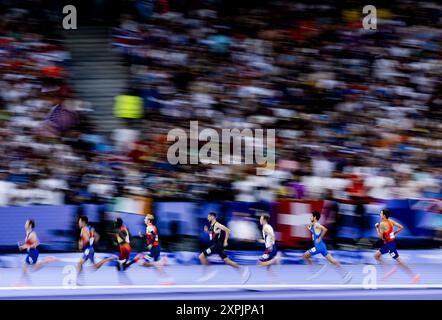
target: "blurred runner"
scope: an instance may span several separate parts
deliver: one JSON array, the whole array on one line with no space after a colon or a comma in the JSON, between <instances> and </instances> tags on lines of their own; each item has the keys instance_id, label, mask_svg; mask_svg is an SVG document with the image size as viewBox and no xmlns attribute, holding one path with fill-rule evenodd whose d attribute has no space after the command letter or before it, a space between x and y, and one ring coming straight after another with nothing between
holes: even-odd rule
<instances>
[{"instance_id":1,"label":"blurred runner","mask_svg":"<svg viewBox=\"0 0 442 320\"><path fill-rule=\"evenodd\" d=\"M51 262L57 261L56 257L48 257L44 258L42 262L38 262L39 252L38 247L40 243L37 234L34 229L35 227L35 221L29 218L25 223L26 237L23 245L19 243L19 250L27 250L27 255L24 263L22 269L22 277L20 283L24 281L28 280L28 266L30 266L33 272L40 270L44 266Z\"/></svg>"},{"instance_id":2,"label":"blurred runner","mask_svg":"<svg viewBox=\"0 0 442 320\"><path fill-rule=\"evenodd\" d=\"M89 260L93 265L93 267L97 270L106 263L113 260L117 260L117 256L112 256L104 259L97 263L95 263L95 259L94 255L95 253L94 249L94 245L99 239L99 234L95 230L95 229L88 224L88 216L79 216L78 224L81 230L80 235L79 245L79 249L83 251L83 254L77 266L77 273L79 277L83 269L83 265Z\"/></svg>"},{"instance_id":3,"label":"blurred runner","mask_svg":"<svg viewBox=\"0 0 442 320\"><path fill-rule=\"evenodd\" d=\"M207 249L199 255L200 262L204 267L204 275L197 281L207 281L215 276L216 272L214 271L210 273L207 272L208 261L207 257L213 254L218 254L223 261L228 265L236 269L241 273L242 281L244 283L246 283L250 277L250 272L248 267L240 267L239 265L228 258L223 249L228 246L228 241L230 230L216 220L216 213L210 212L208 215L207 219L210 224L210 229L206 226L204 227L204 231L209 233L210 239L212 241L212 245Z\"/></svg>"},{"instance_id":4,"label":"blurred runner","mask_svg":"<svg viewBox=\"0 0 442 320\"><path fill-rule=\"evenodd\" d=\"M311 257L318 254L322 254L325 259L337 268L338 271L341 275L345 283L349 283L352 277L350 271L344 270L339 262L335 259L332 256L328 251L326 245L323 240L324 235L328 230L318 222L320 218L320 213L317 211L313 211L310 218L311 223L306 227L312 232L312 236L314 247L305 252L303 257L305 261L308 265L313 265ZM318 272L309 277L309 280L314 278L324 271L327 265L324 265Z\"/></svg>"},{"instance_id":5,"label":"blurred runner","mask_svg":"<svg viewBox=\"0 0 442 320\"><path fill-rule=\"evenodd\" d=\"M265 267L270 274L273 280L273 282L280 283L281 281L277 273L274 272L271 268L272 265L279 264L281 259L280 254L277 249L275 241L275 236L273 228L269 223L270 217L268 214L265 213L260 216L260 223L262 226L262 231L263 239L259 239L258 242L265 245L265 250L263 254L259 259L259 265Z\"/></svg>"},{"instance_id":6,"label":"blurred runner","mask_svg":"<svg viewBox=\"0 0 442 320\"><path fill-rule=\"evenodd\" d=\"M115 222L115 226L117 230L116 236L119 247L120 254L117 263L117 268L119 271L127 268L129 261L129 257L132 250L130 243L130 237L128 228L123 224L123 220L121 218L117 218Z\"/></svg>"},{"instance_id":7,"label":"blurred runner","mask_svg":"<svg viewBox=\"0 0 442 320\"><path fill-rule=\"evenodd\" d=\"M275 242L275 236L274 231L272 227L269 223L270 217L268 214L262 214L260 217L260 223L262 226L262 231L263 239L260 239L257 241L265 245L265 249L264 254L260 257L259 261L259 265L269 267L273 264L279 263L280 259Z\"/></svg>"},{"instance_id":8,"label":"blurred runner","mask_svg":"<svg viewBox=\"0 0 442 320\"><path fill-rule=\"evenodd\" d=\"M404 227L400 224L390 219L390 211L387 209L382 209L380 212L381 223L376 223L375 227L379 237L385 244L375 253L374 258L381 264L383 264L382 257L383 254L389 253L390 255L405 272L409 274L412 278L412 283L418 283L420 280L420 275L412 271L410 267L403 262L400 258L398 252L396 248L395 237ZM383 279L387 279L398 270L395 266L391 271L387 272L383 277ZM394 232L394 227L398 228Z\"/></svg>"},{"instance_id":9,"label":"blurred runner","mask_svg":"<svg viewBox=\"0 0 442 320\"><path fill-rule=\"evenodd\" d=\"M133 260L137 261L142 258L144 261L142 265L148 267L155 267L157 271L162 272L162 268L168 259L160 259L161 251L159 240L159 236L158 231L156 227L153 223L154 221L154 216L151 214L147 214L144 220L146 227L145 236L140 233L140 237L144 237L146 238L147 244L148 254L140 254Z\"/></svg>"},{"instance_id":10,"label":"blurred runner","mask_svg":"<svg viewBox=\"0 0 442 320\"><path fill-rule=\"evenodd\" d=\"M159 235L156 227L153 223L155 218L152 214L147 214L144 220L146 227L146 231L145 237L140 232L139 236L146 238L148 251L147 254L141 253L137 254L135 258L126 264L123 268L125 269L134 263L144 260L140 265L147 267L153 267L160 275L163 279L162 284L172 284L173 282L172 278L165 272L163 268L167 263L167 257L160 258L161 253L161 249L159 241Z\"/></svg>"}]
</instances>

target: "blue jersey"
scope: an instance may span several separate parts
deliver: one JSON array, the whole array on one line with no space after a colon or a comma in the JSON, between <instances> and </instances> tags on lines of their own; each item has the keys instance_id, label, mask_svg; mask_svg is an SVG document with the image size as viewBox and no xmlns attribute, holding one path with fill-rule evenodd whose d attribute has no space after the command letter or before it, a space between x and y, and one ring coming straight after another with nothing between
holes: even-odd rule
<instances>
[{"instance_id":1,"label":"blue jersey","mask_svg":"<svg viewBox=\"0 0 442 320\"><path fill-rule=\"evenodd\" d=\"M86 248L93 247L94 243L94 237L95 231L91 226L87 225L81 229L80 236L83 247L84 248ZM84 228L88 230L88 237L86 237L86 236L83 232Z\"/></svg>"},{"instance_id":2,"label":"blue jersey","mask_svg":"<svg viewBox=\"0 0 442 320\"><path fill-rule=\"evenodd\" d=\"M311 228L312 235L312 239L314 243L315 246L320 245L324 243L322 239L320 241L317 245L316 242L316 240L319 239L322 233L322 229L317 235L315 228L315 224L313 224Z\"/></svg>"},{"instance_id":3,"label":"blue jersey","mask_svg":"<svg viewBox=\"0 0 442 320\"><path fill-rule=\"evenodd\" d=\"M315 224L313 224L311 228L313 244L314 244L314 247L309 250L309 252L312 256L317 254L321 253L324 257L328 255L328 252L325 244L323 240L321 239L318 244L317 242L316 244L316 240L319 239L322 233L322 230L317 234L315 230Z\"/></svg>"},{"instance_id":4,"label":"blue jersey","mask_svg":"<svg viewBox=\"0 0 442 320\"><path fill-rule=\"evenodd\" d=\"M81 230L80 236L83 247L83 254L82 259L85 261L89 260L93 263L95 262L94 257L94 239L95 231L92 227L88 226L84 226ZM88 231L89 237L87 238L83 232L83 231L85 227Z\"/></svg>"}]
</instances>

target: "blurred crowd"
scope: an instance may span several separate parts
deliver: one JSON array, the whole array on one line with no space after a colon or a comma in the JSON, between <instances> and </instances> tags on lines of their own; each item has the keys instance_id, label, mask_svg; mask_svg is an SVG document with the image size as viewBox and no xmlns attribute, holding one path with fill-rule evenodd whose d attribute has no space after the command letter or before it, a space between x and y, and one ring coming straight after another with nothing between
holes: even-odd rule
<instances>
[{"instance_id":1,"label":"blurred crowd","mask_svg":"<svg viewBox=\"0 0 442 320\"><path fill-rule=\"evenodd\" d=\"M11 205L46 204L61 204L65 202L65 191L69 190L76 169L75 162L79 158L72 139L76 134L69 129L84 130L82 118L88 107L86 103L75 99L72 88L68 84L67 63L70 57L51 25L50 16L44 15L42 11L22 8L8 8L3 10L0 17L0 206Z\"/></svg>"},{"instance_id":2,"label":"blurred crowd","mask_svg":"<svg viewBox=\"0 0 442 320\"><path fill-rule=\"evenodd\" d=\"M393 7L378 7L378 30L363 30L362 25L362 8L355 6L319 5L286 1L271 1L259 8L235 9L233 14L219 11L210 1L201 1L201 7L174 11L163 1L149 12L137 13L136 8L121 16L120 24L113 30L113 48L126 58L131 72L131 87L128 93L143 98L144 118L130 120L108 136L97 133L87 120L87 112L93 112L93 107L77 99L67 83L69 56L56 35L38 28L43 21L33 21L26 10L14 9L2 14L0 27L0 205L50 204L107 201L117 195L134 195L165 199L271 201L280 198L377 198L381 199L429 197L441 199L442 89L442 7L436 4L395 1ZM189 131L189 121L198 120L200 128L276 128L276 170L269 176L257 176L254 165L172 165L167 162L167 133L175 127Z\"/></svg>"},{"instance_id":3,"label":"blurred crowd","mask_svg":"<svg viewBox=\"0 0 442 320\"><path fill-rule=\"evenodd\" d=\"M199 184L203 192L210 193L212 188L227 191L221 197L230 195L237 200L248 201L272 200L278 197L311 198L332 197L341 199L367 197L386 199L396 198L441 197L441 124L442 10L440 5L424 3L411 6L407 1L395 2L392 9L378 9L378 27L376 31L362 29L362 8L292 3L288 1L277 1L258 9L237 10L234 15L221 14L211 7L179 12L153 12L148 18L135 15L123 15L119 26L114 33L114 48L126 56L131 66L133 81L133 94L143 97L147 130L159 139L175 126L189 131L189 121L198 120L201 126L212 128L277 128L277 171L268 177L258 176L246 166L195 166L167 167L156 176L170 181L170 192L186 190L192 185ZM140 139L147 143L156 141L140 135ZM135 154L143 154L139 148Z\"/></svg>"}]
</instances>

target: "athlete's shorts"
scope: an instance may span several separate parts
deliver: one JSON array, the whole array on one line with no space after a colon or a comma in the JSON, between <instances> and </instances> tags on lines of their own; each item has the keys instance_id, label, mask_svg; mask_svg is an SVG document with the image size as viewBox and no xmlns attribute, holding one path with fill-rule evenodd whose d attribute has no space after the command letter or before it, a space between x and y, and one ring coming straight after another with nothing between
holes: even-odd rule
<instances>
[{"instance_id":1,"label":"athlete's shorts","mask_svg":"<svg viewBox=\"0 0 442 320\"><path fill-rule=\"evenodd\" d=\"M213 254L217 254L221 257L220 258L224 260L227 256L224 251L224 247L220 244L214 244L204 251L203 253L206 257L211 255Z\"/></svg>"},{"instance_id":2,"label":"athlete's shorts","mask_svg":"<svg viewBox=\"0 0 442 320\"><path fill-rule=\"evenodd\" d=\"M89 260L93 263L95 263L94 256L94 248L92 246L88 246L83 250L83 254L82 259L86 262L88 260Z\"/></svg>"},{"instance_id":3,"label":"athlete's shorts","mask_svg":"<svg viewBox=\"0 0 442 320\"><path fill-rule=\"evenodd\" d=\"M262 262L270 261L272 259L277 255L277 249L276 245L273 245L272 248L272 250L266 249L264 253L259 259Z\"/></svg>"},{"instance_id":4,"label":"athlete's shorts","mask_svg":"<svg viewBox=\"0 0 442 320\"><path fill-rule=\"evenodd\" d=\"M319 254L322 254L325 258L328 254L328 251L325 244L323 243L318 244L320 245L316 245L312 248L307 251L310 253L311 257L312 256Z\"/></svg>"},{"instance_id":5,"label":"athlete's shorts","mask_svg":"<svg viewBox=\"0 0 442 320\"><path fill-rule=\"evenodd\" d=\"M129 243L124 244L120 245L120 251L119 260L128 260L132 249Z\"/></svg>"},{"instance_id":6,"label":"athlete's shorts","mask_svg":"<svg viewBox=\"0 0 442 320\"><path fill-rule=\"evenodd\" d=\"M38 259L39 253L38 249L34 248L30 248L28 251L27 257L26 257L25 261L28 265L32 265L36 264Z\"/></svg>"},{"instance_id":7,"label":"athlete's shorts","mask_svg":"<svg viewBox=\"0 0 442 320\"><path fill-rule=\"evenodd\" d=\"M147 261L159 261L160 257L161 250L160 245L153 245L148 254L144 256L144 259Z\"/></svg>"},{"instance_id":8,"label":"athlete's shorts","mask_svg":"<svg viewBox=\"0 0 442 320\"><path fill-rule=\"evenodd\" d=\"M385 254L388 253L395 259L397 259L399 256L398 252L396 248L396 244L395 241L390 241L392 242L388 242L382 246L379 250L381 254Z\"/></svg>"}]
</instances>

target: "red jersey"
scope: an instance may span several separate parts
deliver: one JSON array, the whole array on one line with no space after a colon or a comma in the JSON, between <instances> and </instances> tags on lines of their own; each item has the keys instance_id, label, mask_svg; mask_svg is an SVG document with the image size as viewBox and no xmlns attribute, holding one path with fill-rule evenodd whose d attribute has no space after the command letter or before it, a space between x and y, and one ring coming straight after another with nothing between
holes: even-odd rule
<instances>
[{"instance_id":1,"label":"red jersey","mask_svg":"<svg viewBox=\"0 0 442 320\"><path fill-rule=\"evenodd\" d=\"M149 223L146 228L146 236L148 245L152 245L154 246L159 245L159 242L157 229L153 224Z\"/></svg>"},{"instance_id":2,"label":"red jersey","mask_svg":"<svg viewBox=\"0 0 442 320\"><path fill-rule=\"evenodd\" d=\"M130 243L129 229L124 225L119 228L117 235L117 241L119 245L120 251L119 261L120 260L128 260L132 249Z\"/></svg>"},{"instance_id":3,"label":"red jersey","mask_svg":"<svg viewBox=\"0 0 442 320\"><path fill-rule=\"evenodd\" d=\"M383 222L387 223L388 227L387 231L382 232L384 243L392 242L393 241L395 236L393 230L393 223L388 219L387 219L383 221Z\"/></svg>"}]
</instances>

